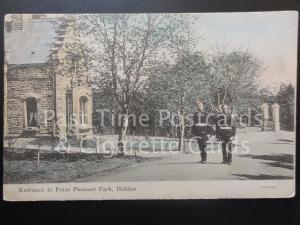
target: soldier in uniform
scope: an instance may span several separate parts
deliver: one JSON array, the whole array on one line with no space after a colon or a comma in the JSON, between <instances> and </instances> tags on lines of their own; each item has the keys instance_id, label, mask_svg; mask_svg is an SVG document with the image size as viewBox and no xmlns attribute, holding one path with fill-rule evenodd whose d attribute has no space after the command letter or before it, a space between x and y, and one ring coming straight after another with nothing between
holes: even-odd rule
<instances>
[{"instance_id":1,"label":"soldier in uniform","mask_svg":"<svg viewBox=\"0 0 300 225\"><path fill-rule=\"evenodd\" d=\"M207 153L205 149L206 149L208 139L208 135L212 133L211 121L208 113L204 111L204 107L202 103L203 102L198 101L197 100L196 105L198 111L194 114L193 119L194 123L192 127L192 133L193 135L197 140L200 152L201 158L201 163L205 164L207 159Z\"/></svg>"},{"instance_id":2,"label":"soldier in uniform","mask_svg":"<svg viewBox=\"0 0 300 225\"><path fill-rule=\"evenodd\" d=\"M220 140L222 142L222 146L223 164L226 164L231 165L232 161L232 141L234 138L236 134L236 128L234 119L233 115L229 112L228 106L224 104L225 105L221 105L222 113L217 115L216 124L216 128L217 136Z\"/></svg>"},{"instance_id":3,"label":"soldier in uniform","mask_svg":"<svg viewBox=\"0 0 300 225\"><path fill-rule=\"evenodd\" d=\"M219 141L220 141L220 137L219 134L220 134L219 130L220 126L217 125L217 121L220 116L221 118L222 113L223 115L222 110L222 105L219 105L216 109L215 118L215 122L216 136L216 140Z\"/></svg>"}]
</instances>

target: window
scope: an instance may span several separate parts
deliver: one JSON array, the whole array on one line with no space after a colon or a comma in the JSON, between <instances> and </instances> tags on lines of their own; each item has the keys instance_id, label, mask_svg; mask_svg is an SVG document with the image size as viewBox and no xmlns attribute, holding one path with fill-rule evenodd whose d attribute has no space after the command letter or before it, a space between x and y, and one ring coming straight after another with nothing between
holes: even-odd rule
<instances>
[{"instance_id":1,"label":"window","mask_svg":"<svg viewBox=\"0 0 300 225\"><path fill-rule=\"evenodd\" d=\"M27 119L26 117L27 123L27 127L37 127L38 125L37 107L37 102L35 98L34 97L30 97L26 99L26 109Z\"/></svg>"},{"instance_id":2,"label":"window","mask_svg":"<svg viewBox=\"0 0 300 225\"><path fill-rule=\"evenodd\" d=\"M87 108L88 98L86 96L81 96L83 97L80 97L79 101L80 105L79 103L80 110L79 111L79 116L80 124L88 124L87 117Z\"/></svg>"}]
</instances>

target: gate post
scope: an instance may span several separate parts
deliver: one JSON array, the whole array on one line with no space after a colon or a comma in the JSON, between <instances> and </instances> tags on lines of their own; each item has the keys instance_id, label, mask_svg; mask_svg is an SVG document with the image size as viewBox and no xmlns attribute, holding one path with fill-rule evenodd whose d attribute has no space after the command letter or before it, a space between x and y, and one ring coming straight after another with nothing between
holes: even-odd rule
<instances>
[{"instance_id":1,"label":"gate post","mask_svg":"<svg viewBox=\"0 0 300 225\"><path fill-rule=\"evenodd\" d=\"M279 108L280 108L279 104L275 103L272 106L272 110L273 126L273 130L275 131L279 131L280 129L279 114Z\"/></svg>"},{"instance_id":2,"label":"gate post","mask_svg":"<svg viewBox=\"0 0 300 225\"><path fill-rule=\"evenodd\" d=\"M264 103L261 105L262 115L262 123L261 130L264 131L265 131L268 125L269 114L268 112L269 108L268 104Z\"/></svg>"}]
</instances>

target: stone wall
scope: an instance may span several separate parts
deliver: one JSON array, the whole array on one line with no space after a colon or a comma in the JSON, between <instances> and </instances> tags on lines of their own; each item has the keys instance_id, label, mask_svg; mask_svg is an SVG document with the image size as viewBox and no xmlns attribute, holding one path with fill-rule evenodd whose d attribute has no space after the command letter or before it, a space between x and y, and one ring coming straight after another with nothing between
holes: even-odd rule
<instances>
[{"instance_id":1,"label":"stone wall","mask_svg":"<svg viewBox=\"0 0 300 225\"><path fill-rule=\"evenodd\" d=\"M45 124L45 118L44 113L48 110L54 110L53 85L53 77L47 74L45 65L39 65L17 66L13 67L9 65L8 67L12 67L7 71L7 113L8 131L8 135L22 135L24 132L24 99L28 96L32 95L37 96L41 96L38 104L38 113L39 127L38 131L34 132L35 135L49 135L53 126L52 121L48 121L47 127Z\"/></svg>"},{"instance_id":2,"label":"stone wall","mask_svg":"<svg viewBox=\"0 0 300 225\"><path fill-rule=\"evenodd\" d=\"M66 105L67 105L66 99L66 95L68 87L70 87L70 77L66 77L58 74L56 77L56 110L58 122L58 126L59 134L61 135L65 135L67 132L67 128L66 113L67 109Z\"/></svg>"},{"instance_id":3,"label":"stone wall","mask_svg":"<svg viewBox=\"0 0 300 225\"><path fill-rule=\"evenodd\" d=\"M92 120L93 106L92 95L92 91L91 87L88 87L86 83L86 86L82 86L74 87L73 92L73 112L76 117L76 119L78 123L78 125L75 129L75 134L76 136L85 135L91 135L92 133ZM79 123L80 119L79 120L80 110L80 105L79 101L82 96L86 97L87 99L87 123L85 124L81 124Z\"/></svg>"}]
</instances>

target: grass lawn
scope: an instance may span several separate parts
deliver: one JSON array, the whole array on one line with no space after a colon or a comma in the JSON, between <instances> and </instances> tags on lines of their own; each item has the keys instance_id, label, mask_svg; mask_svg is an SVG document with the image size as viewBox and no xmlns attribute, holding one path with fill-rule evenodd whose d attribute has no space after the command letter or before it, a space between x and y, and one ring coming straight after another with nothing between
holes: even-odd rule
<instances>
[{"instance_id":1,"label":"grass lawn","mask_svg":"<svg viewBox=\"0 0 300 225\"><path fill-rule=\"evenodd\" d=\"M95 154L73 153L69 154L53 153L41 153L39 164L38 163L35 153L31 152L26 154L22 153L13 153L10 150L9 153L4 154L4 169L3 180L4 184L9 184L14 183L18 184L25 183L48 183L71 182L74 180L92 175L104 173L111 170L142 162L146 160L151 160L151 158L147 158L131 156L116 157L107 158L101 154Z\"/></svg>"}]
</instances>

